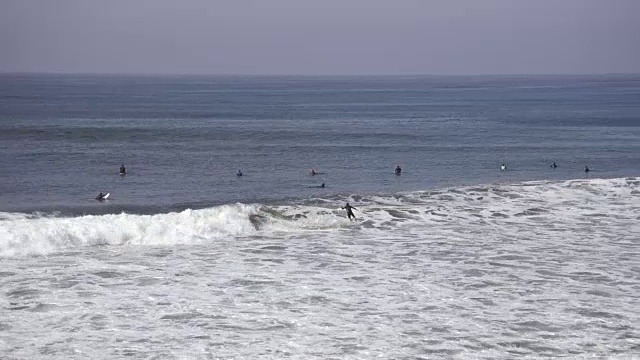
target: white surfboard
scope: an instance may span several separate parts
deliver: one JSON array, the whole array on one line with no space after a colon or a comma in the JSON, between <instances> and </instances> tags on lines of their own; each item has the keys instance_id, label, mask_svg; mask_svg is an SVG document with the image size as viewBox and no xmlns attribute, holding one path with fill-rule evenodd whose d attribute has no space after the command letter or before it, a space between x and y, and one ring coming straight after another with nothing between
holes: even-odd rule
<instances>
[{"instance_id":1,"label":"white surfboard","mask_svg":"<svg viewBox=\"0 0 640 360\"><path fill-rule=\"evenodd\" d=\"M102 199L105 200L109 198L110 194L111 193L108 193L104 195Z\"/></svg>"}]
</instances>

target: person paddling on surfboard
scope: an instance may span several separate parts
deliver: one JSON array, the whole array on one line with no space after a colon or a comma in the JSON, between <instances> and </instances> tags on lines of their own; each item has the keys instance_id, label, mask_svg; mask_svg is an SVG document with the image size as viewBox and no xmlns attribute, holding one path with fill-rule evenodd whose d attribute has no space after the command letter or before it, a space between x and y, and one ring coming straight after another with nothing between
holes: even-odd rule
<instances>
[{"instance_id":1,"label":"person paddling on surfboard","mask_svg":"<svg viewBox=\"0 0 640 360\"><path fill-rule=\"evenodd\" d=\"M346 209L347 213L347 215L350 221L353 220L357 219L356 218L352 210L354 209L357 210L356 208L351 206L349 203L345 203L347 204L341 209Z\"/></svg>"},{"instance_id":2,"label":"person paddling on surfboard","mask_svg":"<svg viewBox=\"0 0 640 360\"><path fill-rule=\"evenodd\" d=\"M398 164L396 168L395 169L395 174L397 175L401 175L402 170L399 164Z\"/></svg>"},{"instance_id":3,"label":"person paddling on surfboard","mask_svg":"<svg viewBox=\"0 0 640 360\"><path fill-rule=\"evenodd\" d=\"M126 169L123 163L120 168L119 173L121 175L125 175L126 173Z\"/></svg>"},{"instance_id":4,"label":"person paddling on surfboard","mask_svg":"<svg viewBox=\"0 0 640 360\"><path fill-rule=\"evenodd\" d=\"M104 195L101 191L95 199L99 201L104 200Z\"/></svg>"},{"instance_id":5,"label":"person paddling on surfboard","mask_svg":"<svg viewBox=\"0 0 640 360\"><path fill-rule=\"evenodd\" d=\"M584 171L587 175L590 171L591 170L587 167L589 166L585 166L585 169Z\"/></svg>"}]
</instances>

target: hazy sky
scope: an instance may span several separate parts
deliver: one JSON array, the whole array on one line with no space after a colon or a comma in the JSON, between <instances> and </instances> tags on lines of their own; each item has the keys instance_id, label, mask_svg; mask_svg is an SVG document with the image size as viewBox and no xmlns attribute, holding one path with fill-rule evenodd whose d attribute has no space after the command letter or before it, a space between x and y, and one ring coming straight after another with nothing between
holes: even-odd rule
<instances>
[{"instance_id":1,"label":"hazy sky","mask_svg":"<svg viewBox=\"0 0 640 360\"><path fill-rule=\"evenodd\" d=\"M118 0L0 0L0 72L263 74L476 74L602 73L640 72L640 0Z\"/></svg>"}]
</instances>

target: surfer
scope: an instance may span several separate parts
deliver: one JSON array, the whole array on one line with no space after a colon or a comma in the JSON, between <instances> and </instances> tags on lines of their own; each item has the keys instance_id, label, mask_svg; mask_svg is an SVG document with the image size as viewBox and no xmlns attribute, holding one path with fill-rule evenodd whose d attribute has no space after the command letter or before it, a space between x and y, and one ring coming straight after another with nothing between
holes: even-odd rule
<instances>
[{"instance_id":1,"label":"surfer","mask_svg":"<svg viewBox=\"0 0 640 360\"><path fill-rule=\"evenodd\" d=\"M241 177L239 176L243 176L242 172L240 171L242 170L238 170L237 175L237 176Z\"/></svg>"},{"instance_id":2,"label":"surfer","mask_svg":"<svg viewBox=\"0 0 640 360\"><path fill-rule=\"evenodd\" d=\"M506 170L506 164L503 163L501 166L500 170L501 168L501 172L502 171Z\"/></svg>"},{"instance_id":3,"label":"surfer","mask_svg":"<svg viewBox=\"0 0 640 360\"><path fill-rule=\"evenodd\" d=\"M590 172L590 168L589 170L588 166L585 166L584 172L587 174Z\"/></svg>"},{"instance_id":4,"label":"surfer","mask_svg":"<svg viewBox=\"0 0 640 360\"><path fill-rule=\"evenodd\" d=\"M323 183L318 187L322 188L325 188L325 183Z\"/></svg>"},{"instance_id":5,"label":"surfer","mask_svg":"<svg viewBox=\"0 0 640 360\"><path fill-rule=\"evenodd\" d=\"M554 161L552 165L550 166L555 169L556 168L558 167L555 161Z\"/></svg>"},{"instance_id":6,"label":"surfer","mask_svg":"<svg viewBox=\"0 0 640 360\"><path fill-rule=\"evenodd\" d=\"M350 221L352 220L352 216L354 221L356 218L352 210L354 209L357 210L354 206L353 208L349 203L345 203L347 204L341 209L346 209L347 213L347 215Z\"/></svg>"},{"instance_id":7,"label":"surfer","mask_svg":"<svg viewBox=\"0 0 640 360\"><path fill-rule=\"evenodd\" d=\"M101 191L95 199L99 201L100 201L104 200L104 195Z\"/></svg>"},{"instance_id":8,"label":"surfer","mask_svg":"<svg viewBox=\"0 0 640 360\"><path fill-rule=\"evenodd\" d=\"M314 176L318 173L314 170L316 169L311 169L310 173L313 177Z\"/></svg>"},{"instance_id":9,"label":"surfer","mask_svg":"<svg viewBox=\"0 0 640 360\"><path fill-rule=\"evenodd\" d=\"M396 168L395 169L395 174L397 175L401 175L402 170L399 164L398 164Z\"/></svg>"},{"instance_id":10,"label":"surfer","mask_svg":"<svg viewBox=\"0 0 640 360\"><path fill-rule=\"evenodd\" d=\"M125 175L126 173L126 169L123 163L120 168L119 173L121 175Z\"/></svg>"}]
</instances>

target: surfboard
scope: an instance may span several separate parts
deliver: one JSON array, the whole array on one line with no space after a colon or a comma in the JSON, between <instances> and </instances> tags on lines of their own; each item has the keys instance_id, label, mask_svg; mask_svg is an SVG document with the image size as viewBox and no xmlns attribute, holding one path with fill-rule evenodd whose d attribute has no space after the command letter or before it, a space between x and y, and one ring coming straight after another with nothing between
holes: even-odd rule
<instances>
[{"instance_id":1,"label":"surfboard","mask_svg":"<svg viewBox=\"0 0 640 360\"><path fill-rule=\"evenodd\" d=\"M119 173L120 176L124 176L127 174L125 173Z\"/></svg>"},{"instance_id":2,"label":"surfboard","mask_svg":"<svg viewBox=\"0 0 640 360\"><path fill-rule=\"evenodd\" d=\"M111 193L108 193L104 195L102 199L103 200L107 200L109 198L110 194Z\"/></svg>"}]
</instances>

